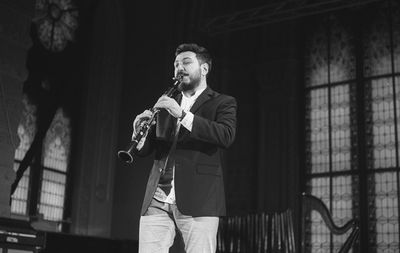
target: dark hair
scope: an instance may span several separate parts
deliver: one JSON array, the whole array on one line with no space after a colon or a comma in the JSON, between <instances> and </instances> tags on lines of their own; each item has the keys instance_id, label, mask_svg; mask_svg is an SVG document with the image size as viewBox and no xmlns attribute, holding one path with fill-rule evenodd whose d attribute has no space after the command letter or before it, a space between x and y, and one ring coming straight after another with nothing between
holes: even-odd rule
<instances>
[{"instance_id":1,"label":"dark hair","mask_svg":"<svg viewBox=\"0 0 400 253\"><path fill-rule=\"evenodd\" d=\"M196 54L196 58L199 60L200 64L207 63L209 67L208 72L212 71L211 70L212 64L212 59L210 54L207 49L194 43L186 43L178 46L175 52L175 56L183 52L190 51L195 53Z\"/></svg>"}]
</instances>

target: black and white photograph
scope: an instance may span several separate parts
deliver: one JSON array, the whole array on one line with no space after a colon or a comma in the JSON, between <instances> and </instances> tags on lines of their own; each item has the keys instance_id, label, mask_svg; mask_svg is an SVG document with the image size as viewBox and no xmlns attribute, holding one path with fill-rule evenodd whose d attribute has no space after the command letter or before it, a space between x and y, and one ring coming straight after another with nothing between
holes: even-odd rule
<instances>
[{"instance_id":1,"label":"black and white photograph","mask_svg":"<svg viewBox=\"0 0 400 253\"><path fill-rule=\"evenodd\" d=\"M0 0L0 253L400 253L400 2L396 0L182 0L158 1L110 0Z\"/></svg>"}]
</instances>

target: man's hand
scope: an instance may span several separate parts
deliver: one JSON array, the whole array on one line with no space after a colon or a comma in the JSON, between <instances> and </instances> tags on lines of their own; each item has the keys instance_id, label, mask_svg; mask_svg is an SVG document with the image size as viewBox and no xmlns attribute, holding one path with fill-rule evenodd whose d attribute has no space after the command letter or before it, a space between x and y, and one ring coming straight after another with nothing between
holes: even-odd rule
<instances>
[{"instance_id":1,"label":"man's hand","mask_svg":"<svg viewBox=\"0 0 400 253\"><path fill-rule=\"evenodd\" d=\"M165 95L164 95L160 97L154 106L156 108L163 108L167 110L173 117L178 118L182 116L183 109L182 111L182 109L179 105L174 99L169 97Z\"/></svg>"},{"instance_id":2,"label":"man's hand","mask_svg":"<svg viewBox=\"0 0 400 253\"><path fill-rule=\"evenodd\" d=\"M150 110L146 110L140 114L136 116L135 120L133 122L133 136L137 134L136 133L140 126L142 124L148 119L152 116L152 112Z\"/></svg>"},{"instance_id":3,"label":"man's hand","mask_svg":"<svg viewBox=\"0 0 400 253\"><path fill-rule=\"evenodd\" d=\"M136 116L136 117L133 123L133 131L131 139L134 140L134 137L135 139L137 133L144 123L145 123L152 117L153 113L153 112L149 110L145 110L144 112ZM139 142L136 147L138 149L136 150L141 150L144 145L145 142L148 134L148 132L146 132L139 141ZM153 125L156 123L154 119L152 123Z\"/></svg>"}]
</instances>

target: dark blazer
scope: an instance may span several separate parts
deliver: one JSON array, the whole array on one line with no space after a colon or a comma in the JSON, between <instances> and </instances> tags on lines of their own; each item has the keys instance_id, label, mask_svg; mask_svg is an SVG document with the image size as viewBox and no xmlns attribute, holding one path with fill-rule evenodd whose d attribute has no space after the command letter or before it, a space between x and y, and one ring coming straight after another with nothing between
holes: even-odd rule
<instances>
[{"instance_id":1,"label":"dark blazer","mask_svg":"<svg viewBox=\"0 0 400 253\"><path fill-rule=\"evenodd\" d=\"M176 203L181 213L193 216L222 216L226 214L225 199L221 161L221 150L229 147L234 141L236 129L236 116L237 104L235 98L218 93L207 87L197 99L190 111L194 114L193 126L191 132L182 126L180 128L176 148L169 158L175 160L175 175L174 179ZM141 214L145 213L156 190L160 175L173 140L173 132L177 120L165 110L161 110L157 116L156 131L152 131L139 155L146 155L155 151L155 159L150 174L142 207ZM174 98L180 103L181 94Z\"/></svg>"}]
</instances>

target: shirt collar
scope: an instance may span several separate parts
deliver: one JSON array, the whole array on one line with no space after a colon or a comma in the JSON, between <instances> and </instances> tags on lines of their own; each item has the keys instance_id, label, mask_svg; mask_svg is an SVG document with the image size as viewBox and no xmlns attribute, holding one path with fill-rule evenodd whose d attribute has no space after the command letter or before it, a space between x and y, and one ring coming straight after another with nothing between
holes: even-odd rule
<instances>
[{"instance_id":1,"label":"shirt collar","mask_svg":"<svg viewBox=\"0 0 400 253\"><path fill-rule=\"evenodd\" d=\"M197 99L200 95L207 87L207 85L205 85L205 86L197 90L194 95L190 97L186 97L183 93L182 91L182 100L191 100L193 101Z\"/></svg>"}]
</instances>

